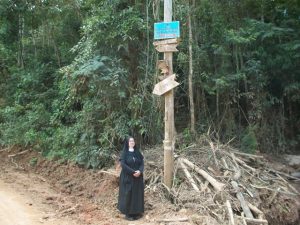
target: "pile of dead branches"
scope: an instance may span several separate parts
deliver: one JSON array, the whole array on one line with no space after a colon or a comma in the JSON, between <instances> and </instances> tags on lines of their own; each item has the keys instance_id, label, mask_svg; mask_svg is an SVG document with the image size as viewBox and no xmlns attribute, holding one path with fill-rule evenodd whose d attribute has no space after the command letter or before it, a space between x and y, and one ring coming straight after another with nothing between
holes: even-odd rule
<instances>
[{"instance_id":1,"label":"pile of dead branches","mask_svg":"<svg viewBox=\"0 0 300 225\"><path fill-rule=\"evenodd\" d=\"M299 179L288 174L272 169L267 160L261 155L246 154L238 151L228 145L223 145L212 141L207 137L204 142L181 149L175 157L175 167L173 183L171 190L162 183L163 159L161 154L162 150L154 151L152 148L151 153L144 152L149 159L146 163L148 170L146 173L146 191L161 192L161 197L163 196L179 208L185 208L195 210L201 215L209 215L215 218L219 224L227 224L231 225L244 224L276 224L274 221L278 222L277 224L293 224L299 218L297 202L300 194L290 183L288 179L293 179L298 182ZM288 218L289 222L284 221Z\"/></svg>"}]
</instances>

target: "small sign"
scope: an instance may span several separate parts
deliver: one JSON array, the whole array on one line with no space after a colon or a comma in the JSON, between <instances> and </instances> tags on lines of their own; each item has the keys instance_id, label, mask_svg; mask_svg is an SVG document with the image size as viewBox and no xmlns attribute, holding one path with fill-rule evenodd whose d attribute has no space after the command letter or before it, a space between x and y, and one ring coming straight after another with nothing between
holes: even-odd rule
<instances>
[{"instance_id":1,"label":"small sign","mask_svg":"<svg viewBox=\"0 0 300 225\"><path fill-rule=\"evenodd\" d=\"M158 45L155 49L159 52L176 52L178 51L176 47L177 47L177 44L168 44L166 45Z\"/></svg>"},{"instance_id":2,"label":"small sign","mask_svg":"<svg viewBox=\"0 0 300 225\"><path fill-rule=\"evenodd\" d=\"M157 41L153 42L153 45L156 46L170 44L177 44L179 43L179 39L175 38L173 39L169 39Z\"/></svg>"},{"instance_id":3,"label":"small sign","mask_svg":"<svg viewBox=\"0 0 300 225\"><path fill-rule=\"evenodd\" d=\"M161 73L164 74L169 74L169 67L167 61L163 60L159 60L157 63L157 66L160 71L161 69Z\"/></svg>"},{"instance_id":4,"label":"small sign","mask_svg":"<svg viewBox=\"0 0 300 225\"><path fill-rule=\"evenodd\" d=\"M179 21L174 21L172 22L166 22L158 23L154 23L154 39L164 39L175 38L179 38L180 36L180 30Z\"/></svg>"},{"instance_id":5,"label":"small sign","mask_svg":"<svg viewBox=\"0 0 300 225\"><path fill-rule=\"evenodd\" d=\"M162 95L166 93L174 88L179 85L179 83L175 81L175 74L169 76L160 82L155 85L153 92L153 94L161 96Z\"/></svg>"}]
</instances>

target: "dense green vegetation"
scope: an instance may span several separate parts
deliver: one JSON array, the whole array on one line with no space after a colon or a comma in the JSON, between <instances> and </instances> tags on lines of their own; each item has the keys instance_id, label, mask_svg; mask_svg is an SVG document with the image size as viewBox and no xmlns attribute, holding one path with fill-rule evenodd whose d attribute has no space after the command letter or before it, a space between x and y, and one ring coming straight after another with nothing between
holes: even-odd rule
<instances>
[{"instance_id":1,"label":"dense green vegetation","mask_svg":"<svg viewBox=\"0 0 300 225\"><path fill-rule=\"evenodd\" d=\"M134 135L143 144L152 144L163 140L163 100L151 93L160 73L156 69L156 60L163 57L157 53L152 45L153 39L153 23L163 19L163 3L158 0L86 0L42 0L38 1L0 0L0 146L17 145L34 148L49 157L70 158L89 167L101 167L110 161L110 155L120 148L120 141L128 134ZM174 70L181 84L175 91L175 115L177 132L183 132L186 139L191 140L187 74L189 69L188 38L188 27L191 26L193 33L192 43L194 72L193 77L196 129L198 134L206 132L209 128L220 141L227 141L235 136L235 144L245 151L253 152L257 149L276 153L296 150L300 145L300 3L296 0L245 0L241 1L233 0L195 0L191 1L175 0L173 18L181 22L181 42L178 53L174 54ZM188 14L191 14L191 24L188 23Z\"/></svg>"}]
</instances>

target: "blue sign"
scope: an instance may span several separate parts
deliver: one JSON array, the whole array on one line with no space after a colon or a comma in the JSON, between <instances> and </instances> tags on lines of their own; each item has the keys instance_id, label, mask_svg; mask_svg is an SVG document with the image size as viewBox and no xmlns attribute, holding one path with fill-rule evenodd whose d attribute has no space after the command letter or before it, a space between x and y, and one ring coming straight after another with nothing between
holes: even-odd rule
<instances>
[{"instance_id":1,"label":"blue sign","mask_svg":"<svg viewBox=\"0 0 300 225\"><path fill-rule=\"evenodd\" d=\"M180 36L180 30L179 21L174 21L172 22L166 22L158 23L154 23L154 39L164 39L175 38L179 38Z\"/></svg>"}]
</instances>

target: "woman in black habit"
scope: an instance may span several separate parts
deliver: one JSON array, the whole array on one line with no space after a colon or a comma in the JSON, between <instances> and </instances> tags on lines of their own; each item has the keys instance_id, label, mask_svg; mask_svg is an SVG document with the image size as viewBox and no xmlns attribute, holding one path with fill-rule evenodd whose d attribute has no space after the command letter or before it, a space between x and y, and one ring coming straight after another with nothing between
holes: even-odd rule
<instances>
[{"instance_id":1,"label":"woman in black habit","mask_svg":"<svg viewBox=\"0 0 300 225\"><path fill-rule=\"evenodd\" d=\"M144 211L144 182L143 178L144 164L144 157L135 145L134 137L129 137L125 142L121 156L120 160L122 169L120 176L119 187L118 208L121 213L125 214L125 219L130 220L134 220L139 219Z\"/></svg>"}]
</instances>

